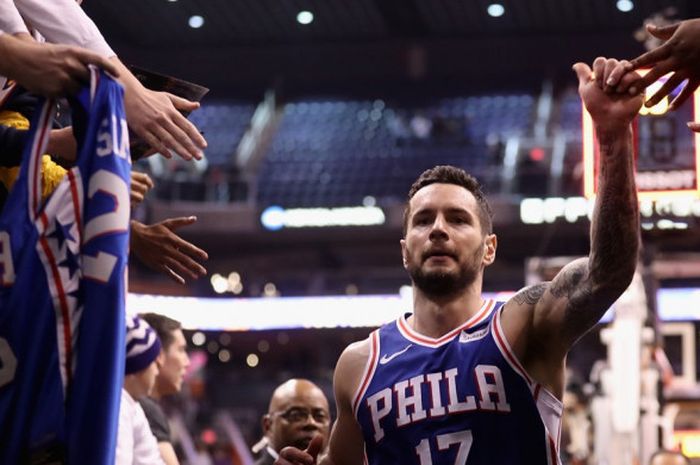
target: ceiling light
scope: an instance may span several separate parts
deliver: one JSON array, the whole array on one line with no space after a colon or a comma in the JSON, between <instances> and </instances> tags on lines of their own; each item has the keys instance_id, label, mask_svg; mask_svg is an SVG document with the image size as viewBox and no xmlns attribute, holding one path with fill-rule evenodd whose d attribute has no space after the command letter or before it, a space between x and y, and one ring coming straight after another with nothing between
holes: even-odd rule
<instances>
[{"instance_id":1,"label":"ceiling light","mask_svg":"<svg viewBox=\"0 0 700 465\"><path fill-rule=\"evenodd\" d=\"M192 336L192 341L195 346L202 346L206 341L206 337L204 333L197 331L199 332L195 332Z\"/></svg>"},{"instance_id":2,"label":"ceiling light","mask_svg":"<svg viewBox=\"0 0 700 465\"><path fill-rule=\"evenodd\" d=\"M214 354L216 354L219 350L219 346L218 342L214 341L209 341L206 347L209 353Z\"/></svg>"},{"instance_id":3,"label":"ceiling light","mask_svg":"<svg viewBox=\"0 0 700 465\"><path fill-rule=\"evenodd\" d=\"M256 367L259 363L259 357L255 354L250 353L246 358L246 362L248 366L252 368Z\"/></svg>"},{"instance_id":4,"label":"ceiling light","mask_svg":"<svg viewBox=\"0 0 700 465\"><path fill-rule=\"evenodd\" d=\"M505 9L503 5L498 3L493 3L488 6L487 11L488 14L493 17L498 17L502 16L505 12Z\"/></svg>"},{"instance_id":5,"label":"ceiling light","mask_svg":"<svg viewBox=\"0 0 700 465\"><path fill-rule=\"evenodd\" d=\"M264 340L260 340L257 345L258 350L262 353L265 353L269 351L270 346L268 341L263 339Z\"/></svg>"},{"instance_id":6,"label":"ceiling light","mask_svg":"<svg viewBox=\"0 0 700 465\"><path fill-rule=\"evenodd\" d=\"M212 287L216 293L221 294L228 290L228 281L221 275L215 272L210 279L210 284L211 282Z\"/></svg>"},{"instance_id":7,"label":"ceiling light","mask_svg":"<svg viewBox=\"0 0 700 465\"><path fill-rule=\"evenodd\" d=\"M268 297L275 297L279 295L277 291L277 289L274 283L269 282L265 284L263 292L263 296Z\"/></svg>"},{"instance_id":8,"label":"ceiling light","mask_svg":"<svg viewBox=\"0 0 700 465\"><path fill-rule=\"evenodd\" d=\"M219 351L218 356L219 360L224 363L228 362L231 358L231 354L230 353L227 349L222 349L224 350Z\"/></svg>"},{"instance_id":9,"label":"ceiling light","mask_svg":"<svg viewBox=\"0 0 700 465\"><path fill-rule=\"evenodd\" d=\"M300 11L297 15L297 22L303 25L307 25L314 21L314 15L310 11L302 10L304 11Z\"/></svg>"},{"instance_id":10,"label":"ceiling light","mask_svg":"<svg viewBox=\"0 0 700 465\"><path fill-rule=\"evenodd\" d=\"M631 11L634 7L634 3L630 0L618 0L616 5L619 11L623 12L627 12Z\"/></svg>"},{"instance_id":11,"label":"ceiling light","mask_svg":"<svg viewBox=\"0 0 700 465\"><path fill-rule=\"evenodd\" d=\"M188 23L191 28L198 28L202 27L204 23L204 19L202 16L198 15L194 15L189 18Z\"/></svg>"}]
</instances>

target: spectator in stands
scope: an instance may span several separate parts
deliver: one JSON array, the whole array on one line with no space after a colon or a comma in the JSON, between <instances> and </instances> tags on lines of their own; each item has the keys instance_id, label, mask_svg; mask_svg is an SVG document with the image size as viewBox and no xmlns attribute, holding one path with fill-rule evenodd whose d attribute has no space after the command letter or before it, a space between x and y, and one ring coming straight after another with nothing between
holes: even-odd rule
<instances>
[{"instance_id":1,"label":"spectator in stands","mask_svg":"<svg viewBox=\"0 0 700 465\"><path fill-rule=\"evenodd\" d=\"M195 223L198 219L194 216L186 217L171 218L151 225L145 224L133 219L130 222L130 251L144 264L155 271L162 272L179 284L185 284L185 276L194 279L206 275L207 271L199 262L208 259L208 255L205 251L186 241L175 233L176 229ZM147 193L154 185L150 177L144 173L132 171L131 182L131 198L132 206L143 201ZM159 333L163 340L163 335Z\"/></svg>"},{"instance_id":2,"label":"spectator in stands","mask_svg":"<svg viewBox=\"0 0 700 465\"><path fill-rule=\"evenodd\" d=\"M650 458L649 465L691 465L690 459L685 456L680 452L661 449L655 452Z\"/></svg>"},{"instance_id":3,"label":"spectator in stands","mask_svg":"<svg viewBox=\"0 0 700 465\"><path fill-rule=\"evenodd\" d=\"M206 275L207 271L199 262L208 259L208 254L193 244L184 240L175 233L176 229L195 223L198 219L194 216L186 217L170 218L151 225L144 224L136 220L131 220L130 225L131 232L130 243L131 250L142 263L152 269L163 273L179 284L185 284L185 277L195 279Z\"/></svg>"},{"instance_id":4,"label":"spectator in stands","mask_svg":"<svg viewBox=\"0 0 700 465\"><path fill-rule=\"evenodd\" d=\"M280 449L288 446L292 446L305 450L314 436L322 435L324 446L328 439L330 422L330 415L328 401L322 390L318 386L306 379L290 379L275 390L271 398L268 411L262 418L262 426L266 447L254 465L271 465L278 458Z\"/></svg>"},{"instance_id":5,"label":"spectator in stands","mask_svg":"<svg viewBox=\"0 0 700 465\"><path fill-rule=\"evenodd\" d=\"M131 221L130 247L135 256L150 268L163 273L180 284L185 284L185 276L194 279L206 275L207 271L199 262L208 259L207 253L189 242L185 241L175 233L175 229L196 223L195 216L168 219L152 225L145 224L135 220ZM25 136L29 128L29 120L36 104L36 96L20 88L15 90L0 111L0 210L18 175L25 141ZM47 154L42 157L42 199L46 199L58 186L66 172L65 166L74 162L77 155L77 146L71 127L51 130L46 150ZM133 205L142 202L147 192L153 187L153 181L144 173L132 171L130 197Z\"/></svg>"},{"instance_id":6,"label":"spectator in stands","mask_svg":"<svg viewBox=\"0 0 700 465\"><path fill-rule=\"evenodd\" d=\"M156 440L150 429L144 412L138 401L150 394L154 386L159 371L157 363L161 348L161 344L157 334L146 322L138 317L127 317L125 376L121 400L115 464L120 465L142 464L147 465L160 465L164 463L161 458Z\"/></svg>"},{"instance_id":7,"label":"spectator in stands","mask_svg":"<svg viewBox=\"0 0 700 465\"><path fill-rule=\"evenodd\" d=\"M166 465L175 465L179 463L173 447L170 427L159 401L164 396L168 396L180 392L186 370L189 365L189 358L186 350L187 344L179 322L166 316L154 313L147 313L139 316L155 330L161 342L161 355L159 359L159 372L156 378L154 388L149 396L143 397L139 401L146 415L150 428L158 443L158 448L162 458Z\"/></svg>"},{"instance_id":8,"label":"spectator in stands","mask_svg":"<svg viewBox=\"0 0 700 465\"><path fill-rule=\"evenodd\" d=\"M700 18L686 20L672 25L659 27L651 24L647 25L647 31L655 37L665 41L662 45L639 56L629 62L623 61L612 71L606 82L606 90L611 91L636 93L641 91L668 73L672 73L668 79L654 95L646 101L645 105L649 107L654 106L686 80L687 82L680 93L671 103L670 109L675 109L690 97L700 84ZM648 66L652 67L648 74L638 79L629 73L635 70ZM688 122L689 129L700 133L700 122Z\"/></svg>"},{"instance_id":9,"label":"spectator in stands","mask_svg":"<svg viewBox=\"0 0 700 465\"><path fill-rule=\"evenodd\" d=\"M84 64L94 61L109 71L114 71L125 88L124 101L129 127L155 150L168 157L174 152L186 159L201 159L207 143L195 126L182 115L179 111L193 111L199 107L198 103L186 100L166 92L158 92L146 89L119 59L109 46L95 25L74 0L55 0L51 2L42 2L34 0L0 0L0 30L30 42L31 37L23 19L30 23L48 42L68 44L86 48L104 58L98 61L93 55L78 52L74 49L63 47L46 49L50 51L59 51L69 58L79 58L71 61L72 67L57 66L58 76L69 83L63 85L47 84L37 87L37 82L49 74L31 72L26 75L15 75L18 79L28 83L30 89L34 87L44 93L56 95L78 87L74 85L88 74L83 74ZM16 61L0 65L0 69L22 69L27 60ZM11 51L17 44L5 38L2 45ZM25 44L23 48L32 47L36 48L36 44ZM66 69L70 70L66 79ZM103 59L108 58L109 64Z\"/></svg>"}]
</instances>

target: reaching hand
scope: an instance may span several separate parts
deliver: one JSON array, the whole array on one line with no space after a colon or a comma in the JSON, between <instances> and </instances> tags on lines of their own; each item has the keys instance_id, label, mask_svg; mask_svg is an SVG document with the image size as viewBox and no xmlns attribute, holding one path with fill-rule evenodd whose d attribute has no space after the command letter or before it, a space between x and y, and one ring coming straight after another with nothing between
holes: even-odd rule
<instances>
[{"instance_id":1,"label":"reaching hand","mask_svg":"<svg viewBox=\"0 0 700 465\"><path fill-rule=\"evenodd\" d=\"M132 206L140 203L144 200L145 196L154 186L154 184L150 177L145 173L138 172L131 170L131 184L130 197Z\"/></svg>"},{"instance_id":2,"label":"reaching hand","mask_svg":"<svg viewBox=\"0 0 700 465\"><path fill-rule=\"evenodd\" d=\"M306 450L303 451L294 447L286 447L281 450L278 458L274 463L274 465L313 465L317 463L317 457L323 446L324 440L323 435L318 434L313 437Z\"/></svg>"},{"instance_id":3,"label":"reaching hand","mask_svg":"<svg viewBox=\"0 0 700 465\"><path fill-rule=\"evenodd\" d=\"M185 284L183 276L187 276L194 280L207 274L207 270L196 261L202 261L208 259L207 253L194 245L180 238L174 231L178 228L197 222L195 216L168 219L152 225L146 225L135 220L131 220L131 239L130 243L131 249L140 261L152 269L163 272L179 284Z\"/></svg>"},{"instance_id":4,"label":"reaching hand","mask_svg":"<svg viewBox=\"0 0 700 465\"><path fill-rule=\"evenodd\" d=\"M624 93L605 92L603 83L608 81L611 73L619 64L618 60L599 57L593 63L593 70L587 65L583 63L576 63L573 67L579 80L579 93L586 108L591 115L597 131L612 132L626 130L641 108L643 98L639 95L631 95ZM629 79L638 79L634 72Z\"/></svg>"},{"instance_id":5,"label":"reaching hand","mask_svg":"<svg viewBox=\"0 0 700 465\"><path fill-rule=\"evenodd\" d=\"M640 79L637 88L641 89L646 87L668 73L673 72L666 83L646 102L646 106L653 106L687 79L688 81L680 93L671 103L671 108L674 109L692 95L694 91L700 84L700 19L691 19L673 25L662 27L648 25L647 29L652 35L666 41L662 45L632 60L627 67L628 70L635 70L647 66L653 66L650 72Z\"/></svg>"},{"instance_id":6,"label":"reaching hand","mask_svg":"<svg viewBox=\"0 0 700 465\"><path fill-rule=\"evenodd\" d=\"M628 92L633 94L641 91L668 73L673 73L669 78L645 104L648 107L654 106L687 79L688 81L679 94L670 104L670 109L675 109L690 97L700 84L700 19L691 19L669 26L659 27L652 25L647 25L647 30L656 37L665 41L662 45L617 68L610 76L609 86L615 86L618 92ZM644 76L635 80L626 79L624 83L619 80L625 73L649 66L653 68Z\"/></svg>"},{"instance_id":7,"label":"reaching hand","mask_svg":"<svg viewBox=\"0 0 700 465\"><path fill-rule=\"evenodd\" d=\"M119 75L118 69L106 58L98 54L82 48L77 47L44 43L17 39L7 34L3 34L0 38L0 54L3 58L0 67L0 73L14 79L30 91L49 97L56 97L75 93L86 83L90 80L88 65L95 65L115 76Z\"/></svg>"},{"instance_id":8,"label":"reaching hand","mask_svg":"<svg viewBox=\"0 0 700 465\"><path fill-rule=\"evenodd\" d=\"M145 88L138 80L119 60L114 59L124 77L120 80L125 85L124 101L128 125L132 130L150 146L168 158L172 156L173 151L186 160L203 158L202 150L206 147L207 143L195 126L177 110L192 111L199 108L199 103L190 101L168 93L155 91Z\"/></svg>"}]
</instances>

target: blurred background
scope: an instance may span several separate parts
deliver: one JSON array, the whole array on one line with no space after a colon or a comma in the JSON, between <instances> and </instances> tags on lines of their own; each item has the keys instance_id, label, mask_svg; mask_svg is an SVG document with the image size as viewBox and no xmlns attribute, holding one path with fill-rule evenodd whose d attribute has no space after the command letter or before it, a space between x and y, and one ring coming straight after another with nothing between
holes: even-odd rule
<instances>
[{"instance_id":1,"label":"blurred background","mask_svg":"<svg viewBox=\"0 0 700 465\"><path fill-rule=\"evenodd\" d=\"M274 387L289 377L309 377L323 387L329 396L334 363L346 344L364 338L375 326L410 309L410 281L401 264L399 243L405 194L420 171L438 164L455 164L479 177L495 210L494 226L499 238L498 260L485 274L484 291L505 297L528 283L548 278L572 257L588 254L589 201L585 199L582 112L571 64L601 56L632 59L654 44L642 27L647 20L660 24L700 16L698 0L126 0L111 2L91 0L83 5L124 62L210 87L200 109L190 116L209 142L205 160L190 163L156 156L137 162L136 169L148 172L157 185L134 215L150 223L177 216L197 215L198 222L180 231L183 237L209 252L208 277L180 286L132 261L130 268L130 310L168 314L184 322L192 359L185 393L168 404L183 462L220 458L220 463L247 463L247 449L260 438L260 420ZM660 370L660 386L645 395L658 400L655 416L660 444L683 448L685 454L700 457L700 397L697 349L700 317L700 201L697 192L697 144L684 122L698 119L692 101L675 113L657 112L641 116L637 129L642 188L656 193L642 201L644 252L640 269L643 285L635 294L644 300L643 324L653 332L641 345L650 354L663 349L673 372ZM567 408L577 420L561 445L567 463L596 463L593 401L606 395L601 379L610 347L600 339L604 323L587 335L571 353ZM688 195L668 197L657 192L686 188ZM650 355L642 369L659 370L660 362Z\"/></svg>"}]
</instances>

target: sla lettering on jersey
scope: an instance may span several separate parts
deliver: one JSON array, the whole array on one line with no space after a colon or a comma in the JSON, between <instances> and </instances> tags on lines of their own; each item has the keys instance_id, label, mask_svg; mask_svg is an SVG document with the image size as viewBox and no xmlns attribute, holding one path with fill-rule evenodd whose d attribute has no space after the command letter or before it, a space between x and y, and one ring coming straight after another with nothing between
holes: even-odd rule
<instances>
[{"instance_id":1,"label":"sla lettering on jersey","mask_svg":"<svg viewBox=\"0 0 700 465\"><path fill-rule=\"evenodd\" d=\"M100 128L97 135L97 143L96 152L98 156L102 157L114 154L119 157L125 159L129 159L129 148L128 127L125 119L120 117L117 122L117 116L113 114L111 117L111 125L109 119L105 118L101 121Z\"/></svg>"},{"instance_id":2,"label":"sla lettering on jersey","mask_svg":"<svg viewBox=\"0 0 700 465\"><path fill-rule=\"evenodd\" d=\"M396 413L396 426L399 427L422 421L426 419L478 410L485 411L496 411L508 414L511 410L500 369L493 365L477 365L472 372L477 382L478 396L468 395L459 398L456 387L456 379L460 375L457 367L445 371L415 376L409 379L396 382L392 388L387 387L367 397L367 406L369 408L376 444L386 436L382 423L389 420L389 415L395 407ZM444 404L440 391L440 383L446 384L448 394L447 405ZM422 394L422 385L428 384L430 395L424 398ZM429 411L424 409L429 406Z\"/></svg>"}]
</instances>

